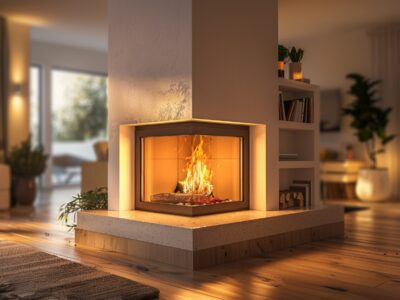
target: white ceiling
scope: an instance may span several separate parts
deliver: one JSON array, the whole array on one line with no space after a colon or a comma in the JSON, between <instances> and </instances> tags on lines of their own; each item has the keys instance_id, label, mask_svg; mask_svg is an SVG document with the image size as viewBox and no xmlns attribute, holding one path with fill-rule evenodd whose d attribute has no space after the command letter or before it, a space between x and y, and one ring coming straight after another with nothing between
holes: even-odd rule
<instances>
[{"instance_id":1,"label":"white ceiling","mask_svg":"<svg viewBox=\"0 0 400 300\"><path fill-rule=\"evenodd\" d=\"M10 19L32 25L32 38L36 40L89 48L105 51L107 50L107 0L0 0L0 15L4 15ZM389 23L400 22L400 0L279 0L279 41L289 41L295 39L310 37L337 31L369 27Z\"/></svg>"},{"instance_id":2,"label":"white ceiling","mask_svg":"<svg viewBox=\"0 0 400 300\"><path fill-rule=\"evenodd\" d=\"M6 16L12 20L24 23L32 26L32 39L42 41L94 49L103 51L107 51L107 0L0 0L0 15Z\"/></svg>"},{"instance_id":3,"label":"white ceiling","mask_svg":"<svg viewBox=\"0 0 400 300\"><path fill-rule=\"evenodd\" d=\"M400 22L400 0L278 0L279 12L279 40L282 42L310 37L335 32L360 28L369 28L386 24Z\"/></svg>"}]
</instances>

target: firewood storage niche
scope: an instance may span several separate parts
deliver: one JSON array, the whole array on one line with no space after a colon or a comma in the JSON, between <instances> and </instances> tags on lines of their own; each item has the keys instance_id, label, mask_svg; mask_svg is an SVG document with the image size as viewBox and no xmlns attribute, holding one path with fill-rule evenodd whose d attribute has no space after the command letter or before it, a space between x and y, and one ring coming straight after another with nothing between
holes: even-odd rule
<instances>
[{"instance_id":1,"label":"firewood storage niche","mask_svg":"<svg viewBox=\"0 0 400 300\"><path fill-rule=\"evenodd\" d=\"M191 216L219 213L244 209L248 209L249 205L249 130L248 126L190 121L164 124L137 126L135 132L135 208L141 210Z\"/></svg>"}]
</instances>

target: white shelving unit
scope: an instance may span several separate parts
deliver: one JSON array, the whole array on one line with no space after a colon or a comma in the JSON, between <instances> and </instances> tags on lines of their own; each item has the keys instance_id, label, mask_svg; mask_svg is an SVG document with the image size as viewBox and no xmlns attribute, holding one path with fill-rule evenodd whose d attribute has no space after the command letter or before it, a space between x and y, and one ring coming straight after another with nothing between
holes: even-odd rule
<instances>
[{"instance_id":1,"label":"white shelving unit","mask_svg":"<svg viewBox=\"0 0 400 300\"><path fill-rule=\"evenodd\" d=\"M282 94L283 100L290 100L308 97L313 98L313 123L306 123L278 120L279 138L279 154L295 153L299 157L294 160L283 160L279 159L279 190L288 190L294 180L310 180L312 185L311 200L312 207L320 207L319 188L320 184L319 177L319 125L320 115L319 117L320 93L319 86L311 84L280 78L278 80L279 90ZM279 102L277 98L277 106Z\"/></svg>"}]
</instances>

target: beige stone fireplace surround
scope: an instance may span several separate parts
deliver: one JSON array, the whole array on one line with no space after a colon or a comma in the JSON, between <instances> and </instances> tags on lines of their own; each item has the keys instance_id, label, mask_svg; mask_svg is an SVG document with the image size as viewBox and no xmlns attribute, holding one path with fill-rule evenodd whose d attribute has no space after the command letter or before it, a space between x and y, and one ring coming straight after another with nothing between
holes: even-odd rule
<instances>
[{"instance_id":1,"label":"beige stone fireplace surround","mask_svg":"<svg viewBox=\"0 0 400 300\"><path fill-rule=\"evenodd\" d=\"M343 210L336 207L323 207L319 199L318 142L318 87L310 85L303 90L315 96L313 124L302 125L311 149L306 160L292 165L279 161L280 134L299 129L293 124L283 124L278 117L278 91L285 82L279 82L276 77L277 35L277 1L253 0L120 0L109 2L109 156L108 173L109 211L89 211L79 213L76 234L77 245L84 245L124 253L138 257L190 269L198 269L251 256L265 255L269 252L314 240L343 234ZM169 171L153 163L151 172L163 171L150 185L143 184L143 139L134 138L145 128L161 128L182 124L192 124L202 132L202 126L214 125L218 128L247 128L249 141L241 145L241 155L228 156L234 166L217 173L221 162L211 162L209 166L215 169L212 196L217 203L190 206L179 202L153 206L150 200L156 194L156 200L164 191L176 196L171 187L180 177L184 157L178 156L164 165L177 165L177 171L171 170L171 177L160 176ZM290 180L304 178L312 181L311 191L312 206L305 208L279 210L279 190ZM303 84L287 83L290 92L303 89ZM162 153L163 143L153 143L153 152ZM215 144L223 145L224 139L211 138ZM232 170L228 178L221 178L228 170ZM299 131L296 142L303 134ZM177 141L182 132L177 132ZM152 209L160 205L161 210Z\"/></svg>"}]
</instances>

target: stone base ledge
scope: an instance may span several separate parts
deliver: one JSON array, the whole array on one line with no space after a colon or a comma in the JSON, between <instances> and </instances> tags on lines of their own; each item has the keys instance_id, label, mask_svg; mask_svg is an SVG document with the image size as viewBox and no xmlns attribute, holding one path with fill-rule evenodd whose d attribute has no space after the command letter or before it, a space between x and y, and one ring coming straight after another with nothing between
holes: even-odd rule
<instances>
[{"instance_id":1,"label":"stone base ledge","mask_svg":"<svg viewBox=\"0 0 400 300\"><path fill-rule=\"evenodd\" d=\"M292 210L263 212L250 210L198 217L187 217L140 211L95 211L79 212L78 217L78 224L75 234L76 244L83 245L113 251L189 269L198 269L247 257L263 255L269 252L333 236L344 236L343 208L331 206L304 210Z\"/></svg>"},{"instance_id":2,"label":"stone base ledge","mask_svg":"<svg viewBox=\"0 0 400 300\"><path fill-rule=\"evenodd\" d=\"M145 242L192 251L200 250L274 235L334 223L343 222L343 208L333 206L302 210L262 211L248 210L195 217L180 216L134 210L135 211L87 211L78 213L77 228L84 230Z\"/></svg>"},{"instance_id":3,"label":"stone base ledge","mask_svg":"<svg viewBox=\"0 0 400 300\"><path fill-rule=\"evenodd\" d=\"M132 256L191 270L197 270L250 257L265 257L271 252L331 237L343 237L344 227L344 222L338 222L319 226L270 236L201 250L193 251L149 243L80 229L76 229L75 234L75 238L77 246L82 246L91 247L103 250L116 252Z\"/></svg>"}]
</instances>

